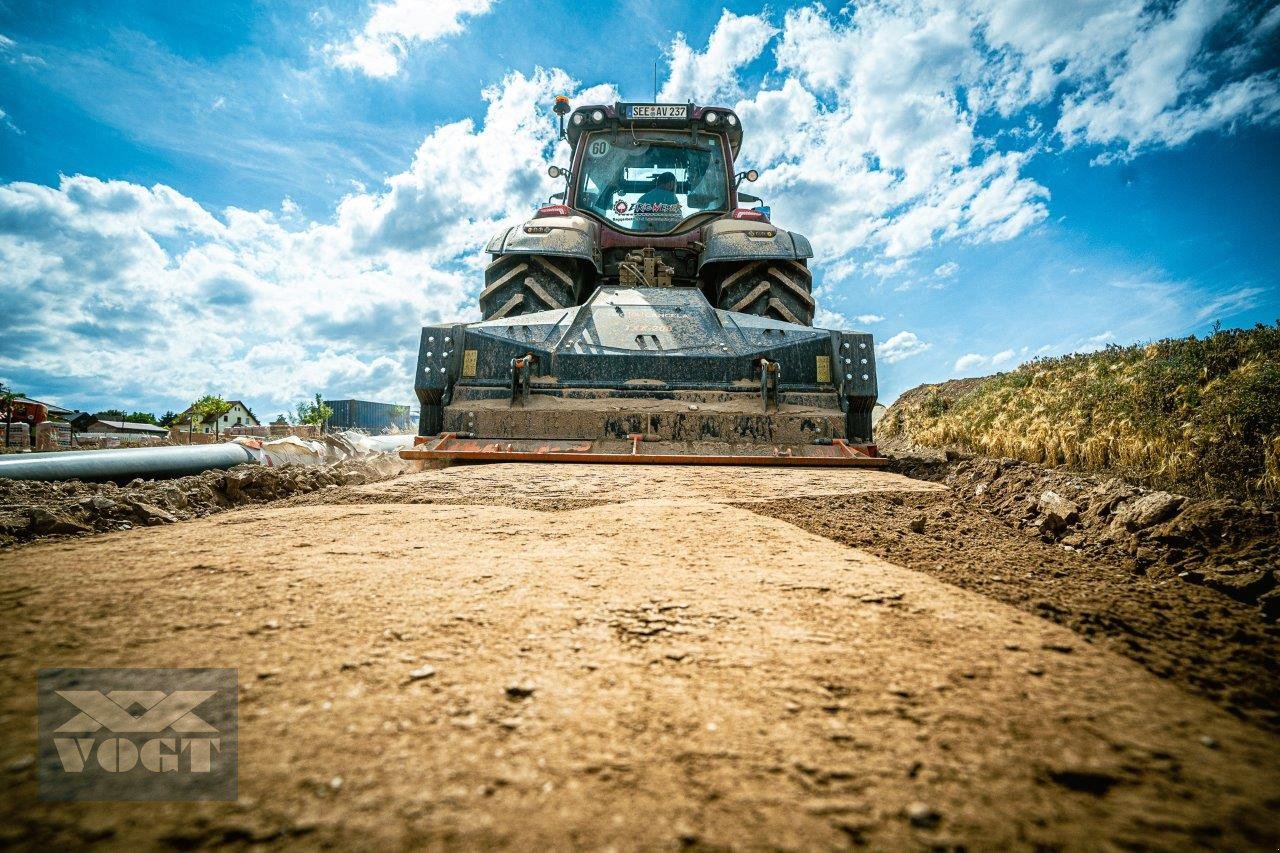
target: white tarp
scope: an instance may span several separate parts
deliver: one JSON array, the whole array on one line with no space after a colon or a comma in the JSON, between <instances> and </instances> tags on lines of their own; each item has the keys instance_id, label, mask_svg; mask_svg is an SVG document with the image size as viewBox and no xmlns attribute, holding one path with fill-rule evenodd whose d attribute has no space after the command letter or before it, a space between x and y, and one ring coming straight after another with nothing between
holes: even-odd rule
<instances>
[{"instance_id":1,"label":"white tarp","mask_svg":"<svg viewBox=\"0 0 1280 853\"><path fill-rule=\"evenodd\" d=\"M353 431L324 434L320 439L306 439L290 435L274 439L263 439L248 437L236 437L233 441L244 446L263 464L270 466L293 464L309 466L323 466L343 459L391 456L398 462L397 450L412 446L414 436L410 435L372 436Z\"/></svg>"}]
</instances>

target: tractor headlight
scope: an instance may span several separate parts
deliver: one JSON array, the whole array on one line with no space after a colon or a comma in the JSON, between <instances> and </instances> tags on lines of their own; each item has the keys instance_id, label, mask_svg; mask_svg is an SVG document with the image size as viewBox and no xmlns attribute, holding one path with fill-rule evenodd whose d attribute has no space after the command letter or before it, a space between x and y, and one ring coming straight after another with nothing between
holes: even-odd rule
<instances>
[{"instance_id":1,"label":"tractor headlight","mask_svg":"<svg viewBox=\"0 0 1280 853\"><path fill-rule=\"evenodd\" d=\"M603 121L605 116L602 110L596 110L592 113L591 117L594 122L598 123Z\"/></svg>"},{"instance_id":2,"label":"tractor headlight","mask_svg":"<svg viewBox=\"0 0 1280 853\"><path fill-rule=\"evenodd\" d=\"M726 122L731 126L735 126L738 124L738 120L735 114L730 113L726 115Z\"/></svg>"},{"instance_id":3,"label":"tractor headlight","mask_svg":"<svg viewBox=\"0 0 1280 853\"><path fill-rule=\"evenodd\" d=\"M719 120L719 114L713 111L708 111L704 117L705 122L710 125L715 125Z\"/></svg>"},{"instance_id":4,"label":"tractor headlight","mask_svg":"<svg viewBox=\"0 0 1280 853\"><path fill-rule=\"evenodd\" d=\"M579 126L583 124L584 118L583 114L578 113L573 116L572 121L574 125Z\"/></svg>"}]
</instances>

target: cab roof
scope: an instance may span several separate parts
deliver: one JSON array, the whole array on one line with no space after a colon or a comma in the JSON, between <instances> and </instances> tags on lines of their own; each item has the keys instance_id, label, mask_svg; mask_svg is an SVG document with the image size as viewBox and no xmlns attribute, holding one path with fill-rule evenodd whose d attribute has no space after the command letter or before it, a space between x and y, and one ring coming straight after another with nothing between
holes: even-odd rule
<instances>
[{"instance_id":1,"label":"cab roof","mask_svg":"<svg viewBox=\"0 0 1280 853\"><path fill-rule=\"evenodd\" d=\"M577 144L583 133L590 131L638 128L653 129L701 131L726 135L734 158L738 155L743 136L741 122L732 110L724 107L698 106L691 104L671 104L618 102L613 105L588 105L575 108L567 118L565 128L566 136L572 148L576 149Z\"/></svg>"}]
</instances>

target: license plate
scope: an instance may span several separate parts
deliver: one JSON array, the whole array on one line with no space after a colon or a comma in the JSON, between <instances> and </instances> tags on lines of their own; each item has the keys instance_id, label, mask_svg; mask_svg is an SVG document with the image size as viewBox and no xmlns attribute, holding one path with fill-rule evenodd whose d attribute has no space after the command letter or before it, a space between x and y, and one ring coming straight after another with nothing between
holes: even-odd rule
<instances>
[{"instance_id":1,"label":"license plate","mask_svg":"<svg viewBox=\"0 0 1280 853\"><path fill-rule=\"evenodd\" d=\"M688 118L688 105L674 105L644 104L642 105L627 105L626 110L626 118L633 119L684 120Z\"/></svg>"}]
</instances>

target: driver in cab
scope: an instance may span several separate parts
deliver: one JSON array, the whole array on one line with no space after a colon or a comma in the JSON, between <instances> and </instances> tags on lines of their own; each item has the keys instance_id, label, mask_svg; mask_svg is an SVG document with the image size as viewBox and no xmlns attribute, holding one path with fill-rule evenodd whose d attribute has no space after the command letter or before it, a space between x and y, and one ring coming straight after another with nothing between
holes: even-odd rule
<instances>
[{"instance_id":1,"label":"driver in cab","mask_svg":"<svg viewBox=\"0 0 1280 853\"><path fill-rule=\"evenodd\" d=\"M638 230L665 231L672 229L683 220L683 209L675 193L676 185L676 178L673 172L663 172L652 176L654 185L639 198L636 204L636 225Z\"/></svg>"}]
</instances>

